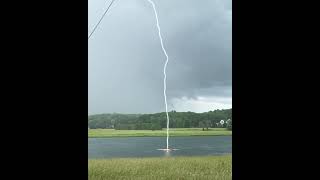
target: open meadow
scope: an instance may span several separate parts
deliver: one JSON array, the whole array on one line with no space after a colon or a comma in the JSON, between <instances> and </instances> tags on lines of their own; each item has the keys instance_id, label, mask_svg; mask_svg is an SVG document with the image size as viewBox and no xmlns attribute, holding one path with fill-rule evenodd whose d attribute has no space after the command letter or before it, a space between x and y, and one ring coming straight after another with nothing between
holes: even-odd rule
<instances>
[{"instance_id":1,"label":"open meadow","mask_svg":"<svg viewBox=\"0 0 320 180\"><path fill-rule=\"evenodd\" d=\"M125 130L103 129L89 129L88 132L88 137L91 138L97 138L118 137L159 137L166 136L166 129L158 130ZM228 130L225 128L211 128L208 130L203 131L202 128L170 128L169 134L174 137L181 136L225 136L232 135L232 131Z\"/></svg>"}]
</instances>

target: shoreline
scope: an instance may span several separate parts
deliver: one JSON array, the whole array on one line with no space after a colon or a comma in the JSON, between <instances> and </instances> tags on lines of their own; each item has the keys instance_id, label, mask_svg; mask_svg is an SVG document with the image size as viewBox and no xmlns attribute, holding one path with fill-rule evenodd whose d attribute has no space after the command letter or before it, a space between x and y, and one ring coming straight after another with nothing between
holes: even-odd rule
<instances>
[{"instance_id":1,"label":"shoreline","mask_svg":"<svg viewBox=\"0 0 320 180\"><path fill-rule=\"evenodd\" d=\"M142 135L141 136L137 135L130 135L126 136L124 135L122 136L116 135L114 136L88 136L88 140L90 138L116 138L114 137L119 138L135 137L166 137L166 135L161 135L157 136L156 134L156 136ZM228 135L223 134L219 135L173 135L168 137L202 137L206 136L204 137L213 136L232 136L232 134Z\"/></svg>"}]
</instances>

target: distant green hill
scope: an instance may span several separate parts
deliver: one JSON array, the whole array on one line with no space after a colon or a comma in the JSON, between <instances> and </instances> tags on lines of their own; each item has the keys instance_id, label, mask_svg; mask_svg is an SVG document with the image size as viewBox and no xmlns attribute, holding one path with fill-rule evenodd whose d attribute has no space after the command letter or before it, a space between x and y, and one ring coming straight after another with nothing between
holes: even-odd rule
<instances>
[{"instance_id":1,"label":"distant green hill","mask_svg":"<svg viewBox=\"0 0 320 180\"><path fill-rule=\"evenodd\" d=\"M165 111L160 113L148 114L122 114L116 113L106 114L88 115L88 127L91 129L112 129L141 130L148 130L146 129L155 130L165 128L167 123ZM225 109L223 110L218 110L201 113L187 112L179 112L173 111L169 112L170 120L170 127L173 128L205 128L203 129L222 127L232 129L232 109ZM222 124L218 123L222 120L226 121L230 119L227 123Z\"/></svg>"}]
</instances>

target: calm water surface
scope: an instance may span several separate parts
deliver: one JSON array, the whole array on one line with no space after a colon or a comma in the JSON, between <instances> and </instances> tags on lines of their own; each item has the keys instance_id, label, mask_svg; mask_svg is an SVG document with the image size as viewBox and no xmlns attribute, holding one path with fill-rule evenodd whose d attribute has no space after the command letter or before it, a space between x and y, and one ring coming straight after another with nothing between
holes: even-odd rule
<instances>
[{"instance_id":1,"label":"calm water surface","mask_svg":"<svg viewBox=\"0 0 320 180\"><path fill-rule=\"evenodd\" d=\"M178 150L167 153L156 149L166 148L166 137L143 137L109 138L88 138L88 158L105 158L128 157L151 157L174 156L188 156L211 155L219 155L228 154L232 153L232 136L200 136L198 137L170 137L169 141L169 145L173 148L180 149Z\"/></svg>"}]
</instances>

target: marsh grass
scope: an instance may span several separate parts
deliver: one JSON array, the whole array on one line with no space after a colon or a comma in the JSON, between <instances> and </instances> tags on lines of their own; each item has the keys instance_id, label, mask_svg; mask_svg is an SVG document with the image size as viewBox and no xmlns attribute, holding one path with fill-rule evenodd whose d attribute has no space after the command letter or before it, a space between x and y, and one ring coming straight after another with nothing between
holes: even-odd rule
<instances>
[{"instance_id":1,"label":"marsh grass","mask_svg":"<svg viewBox=\"0 0 320 180\"><path fill-rule=\"evenodd\" d=\"M89 159L89 180L115 180L119 179L124 180L137 180L135 179L144 180L189 180L193 179L210 180L231 180L231 155L227 155L223 156L213 156L191 157L178 157L156 158L128 158L106 159Z\"/></svg>"}]
</instances>

